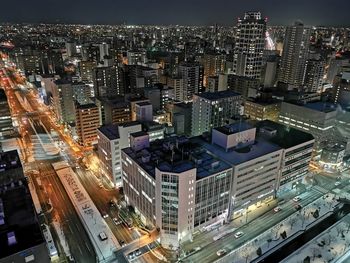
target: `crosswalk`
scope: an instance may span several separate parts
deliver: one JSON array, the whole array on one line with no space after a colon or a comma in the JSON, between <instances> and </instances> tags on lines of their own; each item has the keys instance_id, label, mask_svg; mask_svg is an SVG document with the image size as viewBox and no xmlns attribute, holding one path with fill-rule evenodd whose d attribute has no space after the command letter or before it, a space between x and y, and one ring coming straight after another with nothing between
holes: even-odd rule
<instances>
[{"instance_id":1,"label":"crosswalk","mask_svg":"<svg viewBox=\"0 0 350 263\"><path fill-rule=\"evenodd\" d=\"M313 189L318 192L322 194L325 194L329 192L330 191L318 185L314 185L316 186L313 186Z\"/></svg>"}]
</instances>

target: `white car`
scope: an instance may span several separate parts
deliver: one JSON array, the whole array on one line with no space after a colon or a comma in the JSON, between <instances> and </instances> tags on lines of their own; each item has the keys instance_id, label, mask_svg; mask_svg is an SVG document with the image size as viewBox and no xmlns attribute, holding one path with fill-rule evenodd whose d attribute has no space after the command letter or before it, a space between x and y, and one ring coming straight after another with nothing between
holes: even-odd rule
<instances>
[{"instance_id":1,"label":"white car","mask_svg":"<svg viewBox=\"0 0 350 263\"><path fill-rule=\"evenodd\" d=\"M341 183L342 182L338 181L337 182L336 181L334 185L337 186L341 185Z\"/></svg>"},{"instance_id":2,"label":"white car","mask_svg":"<svg viewBox=\"0 0 350 263\"><path fill-rule=\"evenodd\" d=\"M238 238L244 235L244 233L240 231L236 233L235 233L234 237L237 238Z\"/></svg>"},{"instance_id":3,"label":"white car","mask_svg":"<svg viewBox=\"0 0 350 263\"><path fill-rule=\"evenodd\" d=\"M276 211L276 213L282 210L281 208L277 206L278 207L276 207L273 209L275 213Z\"/></svg>"},{"instance_id":4,"label":"white car","mask_svg":"<svg viewBox=\"0 0 350 263\"><path fill-rule=\"evenodd\" d=\"M302 199L298 196L297 196L293 198L293 199L294 202L298 202Z\"/></svg>"},{"instance_id":5,"label":"white car","mask_svg":"<svg viewBox=\"0 0 350 263\"><path fill-rule=\"evenodd\" d=\"M141 255L141 252L138 248L135 252L134 250L135 255L137 256Z\"/></svg>"},{"instance_id":6,"label":"white car","mask_svg":"<svg viewBox=\"0 0 350 263\"><path fill-rule=\"evenodd\" d=\"M221 249L216 252L217 256L219 256L219 257L225 254L226 254L226 250L225 249Z\"/></svg>"}]
</instances>

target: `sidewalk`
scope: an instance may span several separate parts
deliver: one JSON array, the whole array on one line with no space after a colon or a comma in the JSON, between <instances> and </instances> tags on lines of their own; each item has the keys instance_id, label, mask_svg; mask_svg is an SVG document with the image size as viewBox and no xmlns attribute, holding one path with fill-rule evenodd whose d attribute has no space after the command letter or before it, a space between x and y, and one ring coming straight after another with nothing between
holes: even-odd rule
<instances>
[{"instance_id":1,"label":"sidewalk","mask_svg":"<svg viewBox=\"0 0 350 263\"><path fill-rule=\"evenodd\" d=\"M271 211L273 208L277 206L279 199L274 199L272 200L271 200L266 203L261 204L261 206L256 208L253 210L249 210L248 213L249 214L245 213L239 216L232 220L229 224L237 228L241 227L256 219L267 212Z\"/></svg>"}]
</instances>

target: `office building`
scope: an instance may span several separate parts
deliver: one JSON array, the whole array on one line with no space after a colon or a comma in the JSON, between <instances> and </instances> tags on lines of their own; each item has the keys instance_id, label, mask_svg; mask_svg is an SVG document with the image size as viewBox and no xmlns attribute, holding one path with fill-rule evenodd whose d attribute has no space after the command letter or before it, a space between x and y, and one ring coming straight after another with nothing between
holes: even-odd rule
<instances>
[{"instance_id":1,"label":"office building","mask_svg":"<svg viewBox=\"0 0 350 263\"><path fill-rule=\"evenodd\" d=\"M315 139L319 141L323 139L332 134L333 129L337 115L337 106L333 104L325 102L317 101L319 102L312 102L304 104L295 104L286 102L282 102L281 107L279 118L279 122L283 124L309 133L313 135Z\"/></svg>"},{"instance_id":2,"label":"office building","mask_svg":"<svg viewBox=\"0 0 350 263\"><path fill-rule=\"evenodd\" d=\"M141 124L137 122L131 122L118 125L106 125L101 127L97 129L98 147L98 156L100 161L101 169L102 173L108 177L115 187L122 187L121 155L121 151L122 149L130 146L130 134L141 131Z\"/></svg>"},{"instance_id":3,"label":"office building","mask_svg":"<svg viewBox=\"0 0 350 263\"><path fill-rule=\"evenodd\" d=\"M92 103L86 104L79 104L77 101L75 104L76 131L78 138L77 140L80 145L85 146L91 146L97 143L97 129L100 125L99 115L99 111L96 105Z\"/></svg>"},{"instance_id":4,"label":"office building","mask_svg":"<svg viewBox=\"0 0 350 263\"><path fill-rule=\"evenodd\" d=\"M248 12L244 14L243 19L239 18L238 21L236 35L236 40L234 50L233 69L233 73L239 76L244 76L255 79L259 79L260 77L262 64L263 52L265 45L266 20L262 18L260 12Z\"/></svg>"},{"instance_id":5,"label":"office building","mask_svg":"<svg viewBox=\"0 0 350 263\"><path fill-rule=\"evenodd\" d=\"M0 177L0 188L2 189L0 193L0 242L1 246L0 253L0 263L24 262L38 262L47 263L51 262L48 247L44 237L41 231L41 227L38 220L26 178L25 178L19 156L16 150L6 152L0 152L0 159L1 166ZM57 257L57 249L55 254Z\"/></svg>"},{"instance_id":6,"label":"office building","mask_svg":"<svg viewBox=\"0 0 350 263\"><path fill-rule=\"evenodd\" d=\"M147 225L154 225L160 228L160 241L163 247L176 249L185 241L190 240L195 231L238 217L265 202L274 198L279 189L281 172L289 166L296 165L300 174L296 172L289 176L290 181L282 180L282 185L292 188L298 182L304 178L304 170L308 163L313 142L313 138L308 134L294 129L290 131L283 125L268 121L260 122L256 124L243 121L213 129L211 140L204 139L200 136L190 138L176 137L150 142L147 133L130 134L133 138L129 148L122 150L122 167L124 190L127 203L134 207L143 222ZM281 140L285 133L292 135L303 135L297 138L291 137L285 142Z\"/></svg>"},{"instance_id":7,"label":"office building","mask_svg":"<svg viewBox=\"0 0 350 263\"><path fill-rule=\"evenodd\" d=\"M278 181L278 192L280 193L298 188L298 186L302 186L302 183L309 171L309 165L312 155L314 143L315 142L314 138L311 134L292 128L288 128L281 124L267 120L256 123L260 135L273 144L277 145L283 149L280 171L280 175Z\"/></svg>"},{"instance_id":8,"label":"office building","mask_svg":"<svg viewBox=\"0 0 350 263\"><path fill-rule=\"evenodd\" d=\"M242 101L242 96L232 91L226 90L228 91L214 92L215 93L207 92L203 93L193 96L192 117L192 135L195 136L200 135L205 132L210 132L212 128L218 127L223 125L229 122L231 118L235 116L240 114L241 107Z\"/></svg>"},{"instance_id":9,"label":"office building","mask_svg":"<svg viewBox=\"0 0 350 263\"><path fill-rule=\"evenodd\" d=\"M244 114L248 117L253 120L259 120L257 121L265 120L278 121L279 114L280 110L280 106L281 102L278 100L272 98L268 99L265 99L261 97L257 97L259 98L248 98L244 103Z\"/></svg>"},{"instance_id":10,"label":"office building","mask_svg":"<svg viewBox=\"0 0 350 263\"><path fill-rule=\"evenodd\" d=\"M284 40L283 49L280 67L278 75L278 81L288 84L291 88L289 89L295 88L299 89L303 84L305 69L305 65L309 48L311 29L300 22L295 22L295 24L287 27Z\"/></svg>"},{"instance_id":11,"label":"office building","mask_svg":"<svg viewBox=\"0 0 350 263\"><path fill-rule=\"evenodd\" d=\"M232 179L232 167L208 153L198 145L185 138L178 137L150 143L147 134L143 133L131 134L134 138L130 148L122 149L122 167L125 198L128 204L133 206L143 222L147 225L154 225L160 228L160 241L163 247L174 249L178 248L181 242L191 239L194 231L199 228L217 221L226 220L230 198L230 194Z\"/></svg>"}]
</instances>

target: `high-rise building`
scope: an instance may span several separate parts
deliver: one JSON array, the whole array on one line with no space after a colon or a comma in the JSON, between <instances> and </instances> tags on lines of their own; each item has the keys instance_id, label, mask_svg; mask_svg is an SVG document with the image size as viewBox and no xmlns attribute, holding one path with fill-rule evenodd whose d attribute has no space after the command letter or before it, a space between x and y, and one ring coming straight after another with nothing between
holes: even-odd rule
<instances>
[{"instance_id":1,"label":"high-rise building","mask_svg":"<svg viewBox=\"0 0 350 263\"><path fill-rule=\"evenodd\" d=\"M242 100L242 96L232 91L226 90L228 91L214 92L215 93L207 92L196 95L193 95L192 118L192 135L195 136L200 135L205 132L210 132L212 128L218 127L224 125L229 122L231 118L239 114L241 109Z\"/></svg>"},{"instance_id":2,"label":"high-rise building","mask_svg":"<svg viewBox=\"0 0 350 263\"><path fill-rule=\"evenodd\" d=\"M257 79L245 76L240 76L232 74L228 74L228 78L227 82L228 90L231 90L242 95L243 98L255 97L257 93L257 91L259 87L259 80Z\"/></svg>"},{"instance_id":3,"label":"high-rise building","mask_svg":"<svg viewBox=\"0 0 350 263\"><path fill-rule=\"evenodd\" d=\"M306 91L310 92L314 92L321 93L322 91L324 81L324 77L325 61L321 59L308 59L306 62L304 79L303 84Z\"/></svg>"},{"instance_id":4,"label":"high-rise building","mask_svg":"<svg viewBox=\"0 0 350 263\"><path fill-rule=\"evenodd\" d=\"M139 102L135 104L136 120L141 121L153 121L153 108L151 103L149 102Z\"/></svg>"},{"instance_id":5,"label":"high-rise building","mask_svg":"<svg viewBox=\"0 0 350 263\"><path fill-rule=\"evenodd\" d=\"M93 88L90 86L82 82L73 82L71 85L73 92L74 99L80 103L81 104L87 104L91 102L91 98L93 97Z\"/></svg>"},{"instance_id":6,"label":"high-rise building","mask_svg":"<svg viewBox=\"0 0 350 263\"><path fill-rule=\"evenodd\" d=\"M104 125L113 124L118 124L127 122L131 121L131 116L130 103L125 101L124 97L120 97L108 98L105 97L100 99L101 103L101 107L103 107L104 114L103 114L102 118L102 122Z\"/></svg>"},{"instance_id":7,"label":"high-rise building","mask_svg":"<svg viewBox=\"0 0 350 263\"><path fill-rule=\"evenodd\" d=\"M95 96L98 97L104 96L111 97L119 95L124 95L125 91L124 86L121 70L116 66L109 66L105 67L96 67L93 72L93 79Z\"/></svg>"},{"instance_id":8,"label":"high-rise building","mask_svg":"<svg viewBox=\"0 0 350 263\"><path fill-rule=\"evenodd\" d=\"M90 103L91 104L79 104L78 101L75 105L76 125L76 131L78 138L78 143L83 146L91 146L97 143L97 129L100 123L98 107L94 104Z\"/></svg>"},{"instance_id":9,"label":"high-rise building","mask_svg":"<svg viewBox=\"0 0 350 263\"><path fill-rule=\"evenodd\" d=\"M121 155L121 151L122 149L130 146L130 134L141 131L141 124L138 122L130 122L125 124L115 125L108 125L98 128L98 156L100 161L101 167L102 172L107 175L111 182L117 187L122 187Z\"/></svg>"},{"instance_id":10,"label":"high-rise building","mask_svg":"<svg viewBox=\"0 0 350 263\"><path fill-rule=\"evenodd\" d=\"M228 75L226 74L220 74L216 76L212 76L207 78L207 82L206 91L212 92L223 91L228 89Z\"/></svg>"},{"instance_id":11,"label":"high-rise building","mask_svg":"<svg viewBox=\"0 0 350 263\"><path fill-rule=\"evenodd\" d=\"M81 61L79 65L80 72L80 76L82 81L83 82L88 84L93 83L93 75L94 69L96 66L96 62L88 60L89 61Z\"/></svg>"},{"instance_id":12,"label":"high-rise building","mask_svg":"<svg viewBox=\"0 0 350 263\"><path fill-rule=\"evenodd\" d=\"M77 54L77 50L76 43L72 42L66 42L65 44L67 56L70 57L71 57Z\"/></svg>"},{"instance_id":13,"label":"high-rise building","mask_svg":"<svg viewBox=\"0 0 350 263\"><path fill-rule=\"evenodd\" d=\"M71 82L67 80L63 79L58 79L53 82L52 89L52 97L51 104L53 108L54 113L58 122L63 123L73 123L75 120L74 98L74 94Z\"/></svg>"},{"instance_id":14,"label":"high-rise building","mask_svg":"<svg viewBox=\"0 0 350 263\"><path fill-rule=\"evenodd\" d=\"M295 24L287 27L284 40L282 56L281 60L280 69L278 75L278 81L285 83L289 85L294 88L301 88L303 84L305 68L305 65L309 48L311 29L300 22L295 22Z\"/></svg>"},{"instance_id":15,"label":"high-rise building","mask_svg":"<svg viewBox=\"0 0 350 263\"><path fill-rule=\"evenodd\" d=\"M350 106L350 72L344 72L340 74L339 74L334 78L333 85L333 94L332 99L334 103L338 103L345 107L346 107Z\"/></svg>"},{"instance_id":16,"label":"high-rise building","mask_svg":"<svg viewBox=\"0 0 350 263\"><path fill-rule=\"evenodd\" d=\"M109 55L109 44L105 43L100 43L102 44L99 44L100 61L103 61L107 55L108 57Z\"/></svg>"},{"instance_id":17,"label":"high-rise building","mask_svg":"<svg viewBox=\"0 0 350 263\"><path fill-rule=\"evenodd\" d=\"M158 83L152 87L144 89L144 93L145 97L149 99L152 105L155 112L161 110L163 110L165 105L170 101L174 99L174 89L164 85L160 83Z\"/></svg>"},{"instance_id":18,"label":"high-rise building","mask_svg":"<svg viewBox=\"0 0 350 263\"><path fill-rule=\"evenodd\" d=\"M191 101L192 99L193 94L196 94L202 91L203 87L203 68L200 64L196 63L192 63L186 62L179 65L179 73L182 79L183 85L181 91L180 89L179 100L182 101Z\"/></svg>"},{"instance_id":19,"label":"high-rise building","mask_svg":"<svg viewBox=\"0 0 350 263\"><path fill-rule=\"evenodd\" d=\"M203 60L204 74L203 84L206 88L208 85L208 77L216 76L221 73L224 73L226 60L226 55L224 54L220 54L213 52L208 52L204 54Z\"/></svg>"},{"instance_id":20,"label":"high-rise building","mask_svg":"<svg viewBox=\"0 0 350 263\"><path fill-rule=\"evenodd\" d=\"M233 73L240 76L244 76L256 79L260 78L262 63L263 56L263 52L265 45L266 24L266 20L262 18L260 12L246 12L242 20L240 17L238 20L236 36L236 41L234 50Z\"/></svg>"},{"instance_id":21,"label":"high-rise building","mask_svg":"<svg viewBox=\"0 0 350 263\"><path fill-rule=\"evenodd\" d=\"M174 99L178 101L183 101L183 81L182 77L178 76L173 76L175 77L169 77L167 80L167 82L168 86L174 89Z\"/></svg>"}]
</instances>

